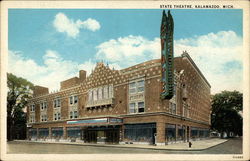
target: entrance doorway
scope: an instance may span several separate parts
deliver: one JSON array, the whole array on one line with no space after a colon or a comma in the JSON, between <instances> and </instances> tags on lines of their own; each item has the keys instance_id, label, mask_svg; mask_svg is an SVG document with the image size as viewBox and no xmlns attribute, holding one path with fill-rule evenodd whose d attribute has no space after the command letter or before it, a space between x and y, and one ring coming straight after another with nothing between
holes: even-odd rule
<instances>
[{"instance_id":1,"label":"entrance doorway","mask_svg":"<svg viewBox=\"0 0 250 161\"><path fill-rule=\"evenodd\" d=\"M120 126L110 126L106 127L105 126L101 127L89 127L84 130L84 141L88 143L99 143L114 144L118 144L119 142L120 135L119 134Z\"/></svg>"},{"instance_id":2,"label":"entrance doorway","mask_svg":"<svg viewBox=\"0 0 250 161\"><path fill-rule=\"evenodd\" d=\"M85 133L85 139L84 137L85 142L92 143L97 143L97 131L85 131L84 135Z\"/></svg>"},{"instance_id":3,"label":"entrance doorway","mask_svg":"<svg viewBox=\"0 0 250 161\"><path fill-rule=\"evenodd\" d=\"M119 129L111 129L113 130L109 130L105 131L106 137L106 143L111 144L118 144L119 142Z\"/></svg>"}]
</instances>

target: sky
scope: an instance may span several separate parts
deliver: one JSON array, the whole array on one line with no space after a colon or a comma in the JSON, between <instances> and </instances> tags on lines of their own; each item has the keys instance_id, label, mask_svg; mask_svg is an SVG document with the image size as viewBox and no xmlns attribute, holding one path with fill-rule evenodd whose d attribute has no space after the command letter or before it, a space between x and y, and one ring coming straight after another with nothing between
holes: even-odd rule
<instances>
[{"instance_id":1,"label":"sky","mask_svg":"<svg viewBox=\"0 0 250 161\"><path fill-rule=\"evenodd\" d=\"M148 60L160 58L160 26L162 14L162 9L9 9L8 14L8 71L18 76L26 79L37 85L48 87L52 91L60 89L60 82L78 75L79 70L86 70L88 76L94 68L97 62L102 61L107 64L112 68L118 69L122 69ZM181 55L183 51L187 51L208 81L211 85L211 93L214 94L226 90L237 90L242 92L243 73L242 24L242 10L238 9L220 9L216 10L210 9L202 9L188 10L174 9L170 11L174 20L174 56L176 57Z\"/></svg>"}]
</instances>

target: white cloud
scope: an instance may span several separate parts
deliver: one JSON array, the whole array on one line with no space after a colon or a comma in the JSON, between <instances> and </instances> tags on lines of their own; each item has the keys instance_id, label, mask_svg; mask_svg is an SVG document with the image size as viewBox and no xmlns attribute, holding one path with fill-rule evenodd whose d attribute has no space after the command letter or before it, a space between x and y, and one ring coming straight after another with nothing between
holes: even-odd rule
<instances>
[{"instance_id":1,"label":"white cloud","mask_svg":"<svg viewBox=\"0 0 250 161\"><path fill-rule=\"evenodd\" d=\"M24 58L21 53L12 51L9 51L8 73L9 72L10 72L20 77L26 78L26 79L30 81L36 85L40 85L42 86L49 87L50 91L52 90L56 90L60 89L60 82L69 78L77 76L80 69L86 70L88 75L90 73L92 68L94 68L95 65L96 64L90 61L85 62L82 64L78 64L78 63L66 60L63 60L61 56L56 51L50 50L46 50L45 54L43 57L43 61L44 65L39 65L33 60Z\"/></svg>"},{"instance_id":2,"label":"white cloud","mask_svg":"<svg viewBox=\"0 0 250 161\"><path fill-rule=\"evenodd\" d=\"M109 61L109 62L118 64L121 67L127 67L131 65L136 65L134 64L139 63L150 59L154 59L159 57L160 46L158 37L151 41L141 36L136 36L130 35L126 37L121 37L116 40L114 39L102 43L96 47L98 51L97 50L96 58L99 59L103 59Z\"/></svg>"},{"instance_id":3,"label":"white cloud","mask_svg":"<svg viewBox=\"0 0 250 161\"><path fill-rule=\"evenodd\" d=\"M210 33L206 35L196 36L191 38L176 40L174 48L175 56L180 56L185 49L192 58L198 67L210 83L212 87L212 94L224 90L237 90L242 91L242 61L243 57L242 50L242 38L237 35L232 31L223 31L216 33ZM44 65L39 65L33 60L24 58L21 53L9 51L9 66L8 71L14 74L25 78L38 85L46 86L53 90L55 89L59 89L60 82L67 79L78 75L78 71L82 69L87 71L88 76L97 64L91 59L80 64L76 62L65 60L55 51L51 50L47 50L43 58ZM160 58L160 39L156 38L152 40L149 40L141 36L129 36L116 39L112 39L97 46L97 51L95 58L109 63L109 67L112 68L119 69L131 66L148 60Z\"/></svg>"},{"instance_id":4,"label":"white cloud","mask_svg":"<svg viewBox=\"0 0 250 161\"><path fill-rule=\"evenodd\" d=\"M242 91L242 75L243 77L242 64L243 57L242 50L242 38L232 31L221 31L217 33L210 33L206 35L198 36L191 38L176 40L175 43L175 49L174 49L176 56L181 55L182 51L186 50L192 58L196 64L212 86L211 90L213 94L224 90L237 90Z\"/></svg>"},{"instance_id":5,"label":"white cloud","mask_svg":"<svg viewBox=\"0 0 250 161\"><path fill-rule=\"evenodd\" d=\"M98 21L94 19L88 18L87 20L83 21L79 19L75 21L73 19L69 19L65 14L60 12L55 17L53 24L55 28L58 32L65 32L69 37L76 38L79 34L80 31L79 30L83 28L84 29L90 30L93 31L99 30L101 26L100 25Z\"/></svg>"},{"instance_id":6,"label":"white cloud","mask_svg":"<svg viewBox=\"0 0 250 161\"><path fill-rule=\"evenodd\" d=\"M212 93L219 92L223 90L237 90L242 91L242 68L237 68L233 66L228 66L227 63L235 64L234 63L242 65L242 38L238 36L235 32L231 31L221 31L217 33L210 33L206 35L196 36L191 38L176 40L174 46L175 56L180 56L185 49L210 83L212 87L211 89ZM125 37L121 37L117 39L112 39L108 41L104 42L97 46L97 50L96 58L102 60L108 61L116 64L123 68L132 65L156 58L160 58L160 39L156 38L152 40L149 40L141 36L133 36L132 35Z\"/></svg>"}]
</instances>

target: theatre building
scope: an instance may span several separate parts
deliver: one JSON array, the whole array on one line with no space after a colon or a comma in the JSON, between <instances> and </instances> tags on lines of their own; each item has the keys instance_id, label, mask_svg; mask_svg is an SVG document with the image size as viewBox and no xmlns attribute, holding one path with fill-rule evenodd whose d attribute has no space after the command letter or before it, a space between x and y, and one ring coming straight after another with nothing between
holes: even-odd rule
<instances>
[{"instance_id":1,"label":"theatre building","mask_svg":"<svg viewBox=\"0 0 250 161\"><path fill-rule=\"evenodd\" d=\"M183 52L181 56L173 58L173 76L172 86L173 90L172 98L164 99L161 96L163 92L164 66L165 62L160 59L156 59L145 62L120 70L110 69L110 67L101 62L97 63L95 68L88 77L85 70L79 70L79 76L68 79L61 82L59 91L50 93L48 88L39 86L35 86L32 98L28 101L27 120L27 138L31 140L50 141L61 141L93 143L104 144L151 144L164 145L209 137L211 103L210 102L210 90L211 86L195 64L187 52Z\"/></svg>"}]
</instances>

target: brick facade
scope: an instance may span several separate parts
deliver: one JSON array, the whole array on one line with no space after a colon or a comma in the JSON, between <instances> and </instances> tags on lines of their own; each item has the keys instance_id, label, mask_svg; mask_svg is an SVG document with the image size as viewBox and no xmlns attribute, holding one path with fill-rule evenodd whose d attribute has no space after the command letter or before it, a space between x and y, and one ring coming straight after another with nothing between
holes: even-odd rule
<instances>
[{"instance_id":1,"label":"brick facade","mask_svg":"<svg viewBox=\"0 0 250 161\"><path fill-rule=\"evenodd\" d=\"M152 140L153 133L157 133L155 144L164 145L169 142L167 138L171 135L166 133L166 124L176 125L175 130L177 126L181 126L186 134L182 136L184 141L191 139L190 135L196 134L195 128L208 130L210 126L210 111L211 107L210 100L210 85L195 64L188 54L184 52L181 57L174 58L175 80L175 96L170 100L162 100L160 97L162 87L161 84L161 61L157 59L138 64L128 68L120 70L111 69L102 63L98 63L92 73L87 78L84 70L79 71L79 77L75 77L62 82L60 91L53 93L48 93L48 88L36 86L33 98L29 100L28 113L28 125L29 129L48 128L49 134L47 138L51 138L52 135L51 128L56 127L63 127L63 139L68 139L67 134L67 127L79 127L83 132L85 128L84 136L81 135L81 140L86 141L85 138L90 138L89 135L97 136L97 141L103 136L101 131L105 131L105 139L111 138L117 134L110 134L110 131L104 129L119 127L119 142L125 142L123 138L130 134L128 129L126 134L126 125L141 124L146 125L152 122L152 130L147 137ZM117 118L122 119L122 123L100 123L92 124L88 123L76 124L69 124L69 121L79 121L84 120L95 121L99 118L109 118L107 119ZM41 102L47 102L47 120L42 122L41 119ZM30 122L30 109L31 105L35 105L35 122ZM133 82L136 84L136 91L142 90L142 92L131 94ZM60 98L59 107L55 107L55 100ZM142 142L143 138L138 136L134 142ZM55 120L55 119L56 110L61 114L56 116L61 119ZM136 112L131 112L131 107L136 106L136 108L132 108ZM174 135L181 134L177 132ZM140 83L144 84L140 87ZM130 130L133 131L133 126ZM100 130L101 127L105 130ZM73 103L69 101L72 99ZM190 131L194 127L192 132ZM133 142L133 139L129 141Z\"/></svg>"}]
</instances>

